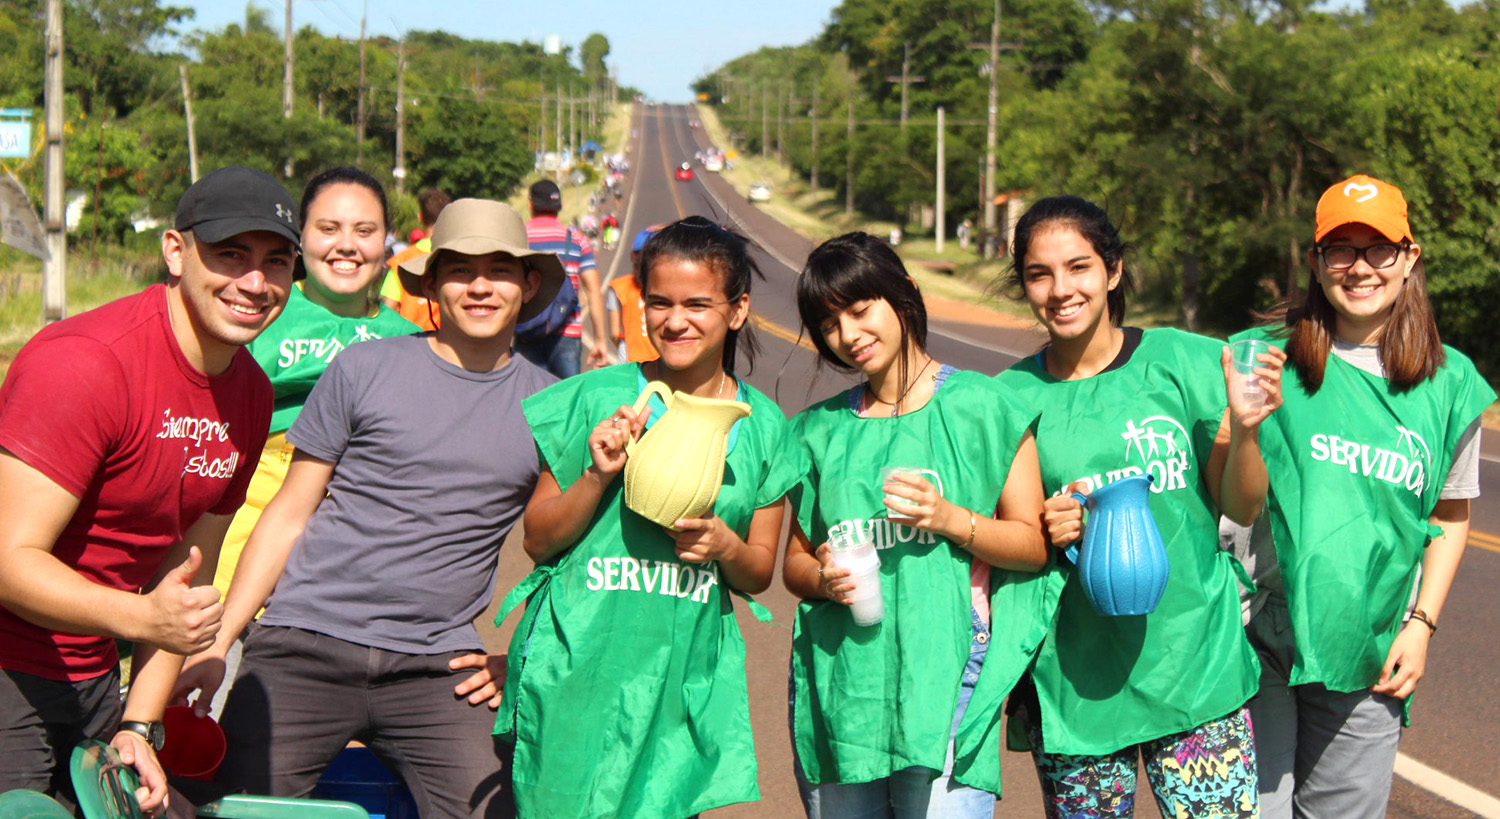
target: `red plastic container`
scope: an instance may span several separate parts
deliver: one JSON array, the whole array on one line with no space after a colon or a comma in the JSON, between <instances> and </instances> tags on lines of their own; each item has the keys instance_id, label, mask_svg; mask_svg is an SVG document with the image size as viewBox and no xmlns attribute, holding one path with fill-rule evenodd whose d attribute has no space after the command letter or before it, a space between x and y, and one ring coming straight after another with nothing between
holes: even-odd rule
<instances>
[{"instance_id":1,"label":"red plastic container","mask_svg":"<svg viewBox=\"0 0 1500 819\"><path fill-rule=\"evenodd\" d=\"M170 706L164 712L165 743L157 758L171 774L184 778L211 782L223 760L227 749L225 734L217 722L209 716L198 716L192 708L187 706Z\"/></svg>"}]
</instances>

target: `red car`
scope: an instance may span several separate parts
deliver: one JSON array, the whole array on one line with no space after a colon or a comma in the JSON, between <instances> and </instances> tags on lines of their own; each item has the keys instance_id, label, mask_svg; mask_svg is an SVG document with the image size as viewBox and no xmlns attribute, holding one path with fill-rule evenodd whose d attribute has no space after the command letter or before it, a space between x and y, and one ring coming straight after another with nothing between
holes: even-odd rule
<instances>
[{"instance_id":1,"label":"red car","mask_svg":"<svg viewBox=\"0 0 1500 819\"><path fill-rule=\"evenodd\" d=\"M684 162L674 172L675 179L679 181L692 181L694 174L690 163Z\"/></svg>"}]
</instances>

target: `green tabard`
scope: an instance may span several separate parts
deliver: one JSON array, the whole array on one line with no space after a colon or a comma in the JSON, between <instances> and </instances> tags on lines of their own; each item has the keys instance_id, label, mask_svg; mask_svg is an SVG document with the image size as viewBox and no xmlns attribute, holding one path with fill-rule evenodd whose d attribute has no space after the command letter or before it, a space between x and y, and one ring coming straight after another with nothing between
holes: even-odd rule
<instances>
[{"instance_id":1,"label":"green tabard","mask_svg":"<svg viewBox=\"0 0 1500 819\"><path fill-rule=\"evenodd\" d=\"M1042 410L1037 441L1045 491L1056 496L1074 481L1086 481L1090 491L1129 474L1149 473L1154 477L1149 503L1168 555L1171 576L1157 610L1146 616L1106 617L1095 613L1066 559L1053 568L1052 582L1062 590L1054 624L1038 655L1033 675L1041 708L1043 742L1046 753L1098 755L1193 728L1238 710L1258 689L1259 664L1243 632L1234 557L1218 548L1217 512L1206 482L1211 447L1227 405L1218 341L1172 329L1146 330L1139 346L1124 366L1084 379L1064 381L1048 374L1038 355L1024 359L996 379Z\"/></svg>"},{"instance_id":2,"label":"green tabard","mask_svg":"<svg viewBox=\"0 0 1500 819\"><path fill-rule=\"evenodd\" d=\"M1320 683L1334 691L1349 692L1374 686L1398 631L1431 533L1427 519L1437 502L1463 432L1496 397L1466 356L1445 346L1446 362L1432 378L1402 393L1392 389L1389 382L1329 355L1322 387L1310 396L1292 366L1286 368L1283 385L1285 404L1264 423L1261 438L1270 480L1269 515L1295 642L1290 684ZM1287 340L1262 327L1235 338L1260 338L1283 348Z\"/></svg>"},{"instance_id":3,"label":"green tabard","mask_svg":"<svg viewBox=\"0 0 1500 819\"><path fill-rule=\"evenodd\" d=\"M816 545L841 528L864 528L878 547L885 618L874 627L856 626L847 607L830 601L804 601L799 605L793 640L794 742L803 771L812 784L868 782L916 765L942 771L971 637L970 554L944 538L887 520L879 471L884 465L935 469L947 500L985 516L994 512L1018 445L1035 417L985 375L956 371L925 407L898 417L859 417L851 410L848 392L822 402L795 417L793 424L812 465L797 496L798 522ZM998 794L1000 790L1001 703L1029 663L1046 630L1048 584L1043 575L991 569L992 636L979 679L956 736L954 776L961 783Z\"/></svg>"},{"instance_id":4,"label":"green tabard","mask_svg":"<svg viewBox=\"0 0 1500 819\"><path fill-rule=\"evenodd\" d=\"M290 289L287 303L282 314L247 347L272 382L275 401L269 432L275 433L287 430L296 418L313 386L339 352L356 342L420 332L420 328L382 304L374 316L346 317L337 315L306 298L300 284Z\"/></svg>"},{"instance_id":5,"label":"green tabard","mask_svg":"<svg viewBox=\"0 0 1500 819\"><path fill-rule=\"evenodd\" d=\"M734 617L732 599L716 564L694 565L679 562L667 531L623 506L623 478L614 479L579 542L533 572L503 601L497 623L522 599L528 602L513 639L496 732L515 744L514 789L520 814L531 818L582 819L609 817L680 819L715 807L759 799L747 693L744 643ZM628 364L587 372L551 386L522 403L541 456L565 492L591 463L586 441L593 428L623 405L633 404L645 383L638 365ZM757 509L778 502L805 474L805 465L790 438L790 427L776 403L741 381L737 398L753 407L751 416L736 424L714 513L743 538Z\"/></svg>"}]
</instances>

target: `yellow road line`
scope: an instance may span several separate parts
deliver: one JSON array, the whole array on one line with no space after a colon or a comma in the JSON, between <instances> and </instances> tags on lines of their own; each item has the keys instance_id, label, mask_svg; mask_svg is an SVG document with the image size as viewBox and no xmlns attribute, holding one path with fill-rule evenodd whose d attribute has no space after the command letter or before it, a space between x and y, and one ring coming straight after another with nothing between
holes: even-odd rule
<instances>
[{"instance_id":1,"label":"yellow road line","mask_svg":"<svg viewBox=\"0 0 1500 819\"><path fill-rule=\"evenodd\" d=\"M1472 546L1500 554L1500 538L1490 534L1474 530L1470 530L1468 534L1468 544Z\"/></svg>"},{"instance_id":2,"label":"yellow road line","mask_svg":"<svg viewBox=\"0 0 1500 819\"><path fill-rule=\"evenodd\" d=\"M750 322L758 329L762 330L780 339L803 349L817 353L816 348L811 341L804 336L782 327L758 313L751 312Z\"/></svg>"}]
</instances>

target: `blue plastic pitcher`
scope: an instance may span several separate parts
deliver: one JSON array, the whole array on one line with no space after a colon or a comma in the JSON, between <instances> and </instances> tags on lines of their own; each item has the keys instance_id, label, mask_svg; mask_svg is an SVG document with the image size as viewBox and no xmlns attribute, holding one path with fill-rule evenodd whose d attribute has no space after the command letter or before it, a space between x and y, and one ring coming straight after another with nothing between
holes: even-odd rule
<instances>
[{"instance_id":1,"label":"blue plastic pitcher","mask_svg":"<svg viewBox=\"0 0 1500 819\"><path fill-rule=\"evenodd\" d=\"M1118 479L1086 496L1079 493L1071 495L1089 510L1080 548L1074 544L1065 554L1076 564L1084 592L1096 612L1103 616L1139 616L1153 612L1164 593L1170 571L1168 559L1160 532L1149 508L1149 487L1155 478L1147 473Z\"/></svg>"}]
</instances>

